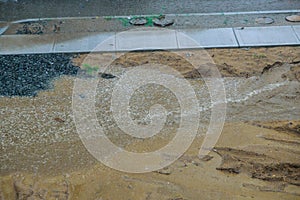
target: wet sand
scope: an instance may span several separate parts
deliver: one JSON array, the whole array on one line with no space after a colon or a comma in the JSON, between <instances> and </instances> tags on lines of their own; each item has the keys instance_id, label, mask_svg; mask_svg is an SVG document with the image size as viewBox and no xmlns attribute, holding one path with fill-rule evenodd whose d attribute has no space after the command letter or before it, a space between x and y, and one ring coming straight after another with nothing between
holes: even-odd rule
<instances>
[{"instance_id":1,"label":"wet sand","mask_svg":"<svg viewBox=\"0 0 300 200\"><path fill-rule=\"evenodd\" d=\"M191 84L199 95L202 108L199 133L188 151L170 166L155 172L140 174L133 174L116 171L103 165L90 155L80 140L73 120L72 105L72 93L75 77L67 76L56 78L52 89L41 91L34 97L0 97L1 112L0 199L148 199L167 199L171 200L190 199L300 199L299 185L300 175L300 144L299 133L300 85L299 81L300 53L299 47L282 47L276 48L242 49L212 49L207 51L213 59L223 77L227 96L227 114L225 126L215 148L205 157L199 160L198 151L203 141L210 114L209 105L204 104L210 100L203 80L188 62L170 52L141 52L129 53L114 62L106 72L117 77L108 80L99 76L100 81L97 90L96 110L99 120L105 127L108 137L116 144L128 150L140 152L153 150L164 146L173 136L174 130L179 123L176 117L179 105L173 95L162 88L141 88L148 103L143 105L138 95L132 97L132 105L137 105L132 116L142 121L145 112L153 102L157 101L163 104L174 113L167 119L167 125L159 135L147 140L137 140L123 134L114 124L109 108L111 88L118 80L118 73L128 70L136 66L148 63L166 64L180 71ZM79 65L85 62L85 54L73 59L73 63ZM168 98L172 103L168 104Z\"/></svg>"}]
</instances>

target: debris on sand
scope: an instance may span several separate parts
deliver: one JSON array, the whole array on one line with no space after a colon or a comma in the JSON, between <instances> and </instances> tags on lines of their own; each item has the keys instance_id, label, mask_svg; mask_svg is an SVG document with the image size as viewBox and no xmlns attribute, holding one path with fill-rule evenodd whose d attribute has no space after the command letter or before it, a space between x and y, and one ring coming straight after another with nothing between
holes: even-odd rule
<instances>
[{"instance_id":1,"label":"debris on sand","mask_svg":"<svg viewBox=\"0 0 300 200\"><path fill-rule=\"evenodd\" d=\"M112 79L116 77L116 76L113 75L108 73L99 73L100 77L106 79Z\"/></svg>"},{"instance_id":2,"label":"debris on sand","mask_svg":"<svg viewBox=\"0 0 300 200\"><path fill-rule=\"evenodd\" d=\"M254 169L252 173L252 178L256 178L261 179L267 181L281 181L300 186L300 164L286 163L270 163L272 164L264 165L254 165Z\"/></svg>"},{"instance_id":3,"label":"debris on sand","mask_svg":"<svg viewBox=\"0 0 300 200\"><path fill-rule=\"evenodd\" d=\"M252 124L259 127L276 130L277 131L299 135L300 135L300 121L298 120L288 120L286 121L282 121L264 122L254 122L250 124Z\"/></svg>"},{"instance_id":4,"label":"debris on sand","mask_svg":"<svg viewBox=\"0 0 300 200\"><path fill-rule=\"evenodd\" d=\"M275 62L275 63L268 65L267 66L263 68L262 74L263 74L269 71L274 68L282 66L284 64L281 62Z\"/></svg>"},{"instance_id":5,"label":"debris on sand","mask_svg":"<svg viewBox=\"0 0 300 200\"><path fill-rule=\"evenodd\" d=\"M209 161L214 158L212 157L214 156L207 155L203 156L205 157L200 158L200 160L205 161Z\"/></svg>"},{"instance_id":6,"label":"debris on sand","mask_svg":"<svg viewBox=\"0 0 300 200\"><path fill-rule=\"evenodd\" d=\"M58 117L55 117L54 120L60 123L64 123L66 121Z\"/></svg>"},{"instance_id":7,"label":"debris on sand","mask_svg":"<svg viewBox=\"0 0 300 200\"><path fill-rule=\"evenodd\" d=\"M265 155L249 151L239 150L241 149L225 148L216 148L217 152L223 159L220 167L217 168L217 170L220 170L235 174L238 174L243 172L249 175L253 178L255 178L267 181L278 182L284 182L289 183L295 185L300 185L300 163L289 163L281 162L275 159Z\"/></svg>"},{"instance_id":8,"label":"debris on sand","mask_svg":"<svg viewBox=\"0 0 300 200\"><path fill-rule=\"evenodd\" d=\"M291 70L285 74L283 74L283 78L286 78L291 81L299 81L300 83L300 64L293 66L289 69ZM300 133L300 126L298 129L298 133Z\"/></svg>"},{"instance_id":9,"label":"debris on sand","mask_svg":"<svg viewBox=\"0 0 300 200\"><path fill-rule=\"evenodd\" d=\"M31 180L26 180L24 176L22 175L24 177L14 177L13 184L16 199L20 200L23 199L70 199L70 194L71 192L70 185L67 181L63 180L59 180L61 181L55 183L51 182L42 182L44 181L35 182Z\"/></svg>"},{"instance_id":10,"label":"debris on sand","mask_svg":"<svg viewBox=\"0 0 300 200\"><path fill-rule=\"evenodd\" d=\"M256 190L268 192L284 192L284 190L286 186L286 184L282 183L284 184L275 184L266 186L262 186L248 183L244 183L242 186L246 188L253 189L251 190Z\"/></svg>"},{"instance_id":11,"label":"debris on sand","mask_svg":"<svg viewBox=\"0 0 300 200\"><path fill-rule=\"evenodd\" d=\"M171 173L171 171L169 167L165 167L165 168L158 170L157 173L165 175L170 175Z\"/></svg>"}]
</instances>

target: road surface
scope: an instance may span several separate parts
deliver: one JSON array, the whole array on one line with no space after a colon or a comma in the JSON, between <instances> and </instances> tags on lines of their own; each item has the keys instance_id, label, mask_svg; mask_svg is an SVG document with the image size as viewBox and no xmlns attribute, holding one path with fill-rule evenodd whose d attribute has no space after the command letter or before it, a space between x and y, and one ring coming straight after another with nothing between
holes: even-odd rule
<instances>
[{"instance_id":1,"label":"road surface","mask_svg":"<svg viewBox=\"0 0 300 200\"><path fill-rule=\"evenodd\" d=\"M167 0L44 0L0 0L0 21L11 21L29 18L52 17L71 17L94 16L114 16L134 15L169 14L205 13L220 12L266 11L267 10L291 10L300 9L300 0L171 0L173 1Z\"/></svg>"}]
</instances>

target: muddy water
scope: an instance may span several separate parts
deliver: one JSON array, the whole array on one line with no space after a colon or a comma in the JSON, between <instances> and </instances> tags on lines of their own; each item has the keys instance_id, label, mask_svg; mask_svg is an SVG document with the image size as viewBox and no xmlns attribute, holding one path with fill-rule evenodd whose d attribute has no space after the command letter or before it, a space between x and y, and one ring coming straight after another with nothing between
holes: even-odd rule
<instances>
[{"instance_id":1,"label":"muddy water","mask_svg":"<svg viewBox=\"0 0 300 200\"><path fill-rule=\"evenodd\" d=\"M208 91L204 81L191 69L189 63L167 52L148 52L127 54L116 61L106 72L116 77L108 79L98 75L99 80L95 106L98 119L110 140L122 148L137 152L149 152L163 147L173 138L180 121L180 106L174 94L163 87L151 85L139 88L131 98L131 117L141 124L148 124L147 113L152 104L160 103L168 110L165 126L159 134L149 139L135 139L123 133L116 125L110 109L112 88L120 79L119 75L143 63L146 59L151 63L166 63L182 72L194 89L199 101L201 114L198 135L187 152L171 165L161 170L149 173L136 174L120 172L105 166L99 162L88 152L77 134L72 107L72 96L75 77L65 76L55 79L53 89L42 91L35 97L0 97L1 108L0 199L247 199L251 198L262 199L300 199L299 186L300 161L299 136L300 91L299 74L299 47L286 48L252 49L248 51L236 49L209 51L222 75L226 91L227 111L226 122L215 149L207 156L199 160L198 153L208 126L212 108ZM84 55L73 61L83 63ZM90 74L85 74L88 80Z\"/></svg>"}]
</instances>

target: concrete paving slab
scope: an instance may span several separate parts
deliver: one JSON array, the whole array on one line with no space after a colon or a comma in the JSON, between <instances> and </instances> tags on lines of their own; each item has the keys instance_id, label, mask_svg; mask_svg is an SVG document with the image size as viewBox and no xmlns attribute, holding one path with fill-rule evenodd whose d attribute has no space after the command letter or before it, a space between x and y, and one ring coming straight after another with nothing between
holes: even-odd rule
<instances>
[{"instance_id":1,"label":"concrete paving slab","mask_svg":"<svg viewBox=\"0 0 300 200\"><path fill-rule=\"evenodd\" d=\"M116 33L110 32L110 33L90 35L89 46L92 50L92 52L107 52L116 51Z\"/></svg>"},{"instance_id":2,"label":"concrete paving slab","mask_svg":"<svg viewBox=\"0 0 300 200\"><path fill-rule=\"evenodd\" d=\"M57 36L55 42L54 49L52 49L56 52L89 52L94 50L98 45L98 50L101 51L114 51L115 49L115 33L113 32L108 32L106 33L102 33L94 34L86 33L66 34Z\"/></svg>"},{"instance_id":3,"label":"concrete paving slab","mask_svg":"<svg viewBox=\"0 0 300 200\"><path fill-rule=\"evenodd\" d=\"M177 38L179 46L179 48L196 48L201 47L206 48L227 47L238 47L238 43L237 42L232 28L224 28L220 29L216 29L200 30L195 29L185 30L178 32L177 33Z\"/></svg>"},{"instance_id":4,"label":"concrete paving slab","mask_svg":"<svg viewBox=\"0 0 300 200\"><path fill-rule=\"evenodd\" d=\"M134 30L118 33L116 36L116 43L117 51L122 51L141 50L162 49L177 49L178 47L177 41L176 38L176 34L174 30L162 29L155 29L148 30L150 29L145 29L143 30Z\"/></svg>"},{"instance_id":5,"label":"concrete paving slab","mask_svg":"<svg viewBox=\"0 0 300 200\"><path fill-rule=\"evenodd\" d=\"M300 43L300 26L292 26L294 31L295 31L296 36L297 35L299 41Z\"/></svg>"},{"instance_id":6,"label":"concrete paving slab","mask_svg":"<svg viewBox=\"0 0 300 200\"><path fill-rule=\"evenodd\" d=\"M300 25L292 26L277 26L259 27L231 28L216 29L202 30L198 29L177 31L168 29L156 28L158 29L150 28L137 29L119 33L111 32L89 33L91 32L77 33L30 35L0 35L0 54L20 54L45 53L92 52L90 51L99 52L124 51L139 50L168 49L203 48L234 47L263 46L300 45Z\"/></svg>"},{"instance_id":7,"label":"concrete paving slab","mask_svg":"<svg viewBox=\"0 0 300 200\"><path fill-rule=\"evenodd\" d=\"M16 54L37 53L51 53L54 43L54 36L48 35L49 36L41 35L3 35L1 36L0 37L0 54Z\"/></svg>"},{"instance_id":8,"label":"concrete paving slab","mask_svg":"<svg viewBox=\"0 0 300 200\"><path fill-rule=\"evenodd\" d=\"M300 44L300 43L294 31L291 26L271 26L269 27L250 27L238 28L234 28L235 33L240 46L240 47L259 46L267 46L288 45L295 45Z\"/></svg>"}]
</instances>

